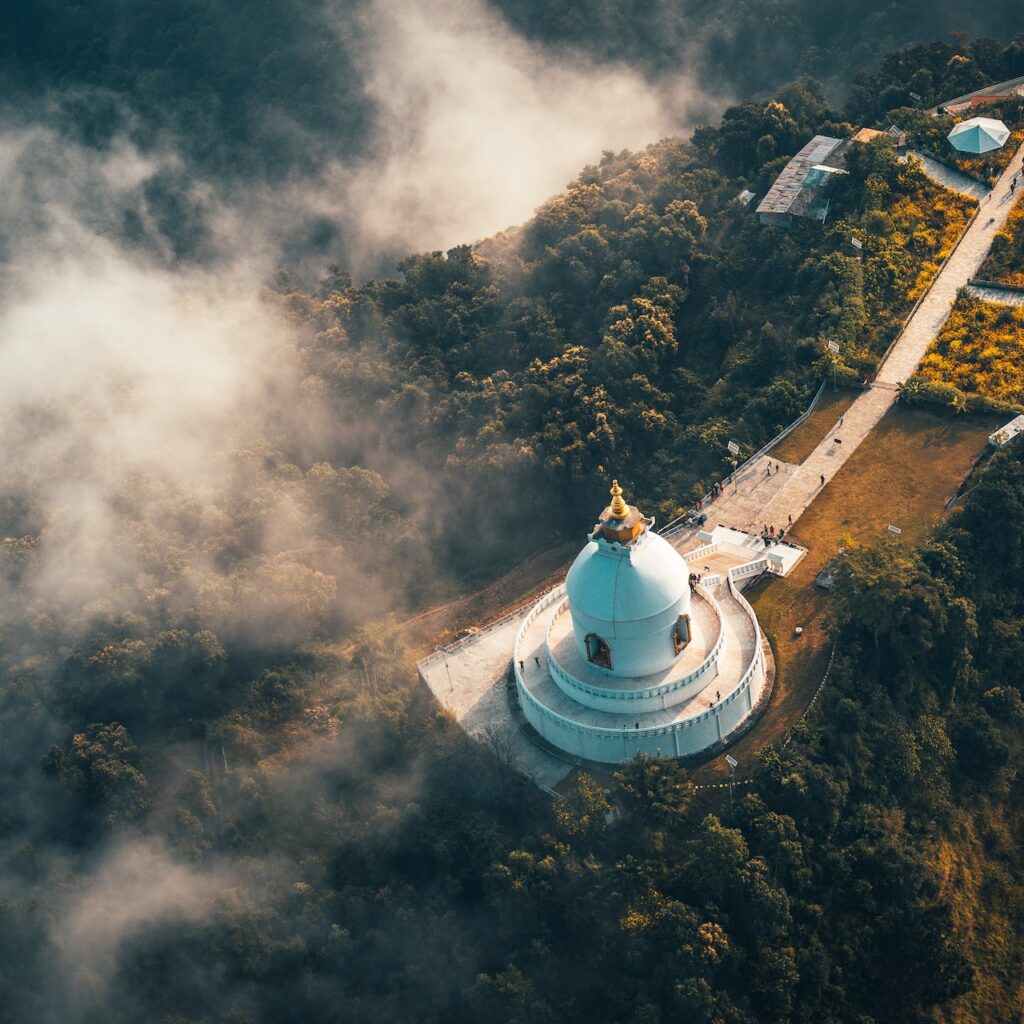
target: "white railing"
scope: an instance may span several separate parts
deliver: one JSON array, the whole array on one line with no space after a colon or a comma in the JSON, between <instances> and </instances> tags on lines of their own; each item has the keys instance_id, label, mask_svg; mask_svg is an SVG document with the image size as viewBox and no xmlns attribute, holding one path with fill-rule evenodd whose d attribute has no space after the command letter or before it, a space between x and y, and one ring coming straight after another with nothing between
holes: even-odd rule
<instances>
[{"instance_id":1,"label":"white railing","mask_svg":"<svg viewBox=\"0 0 1024 1024\"><path fill-rule=\"evenodd\" d=\"M544 716L570 731L601 738L622 740L624 734L631 740L659 735L665 735L684 731L715 716L719 708L731 702L750 683L750 672L746 675L744 680L731 694L703 713L681 721L659 726L644 727L639 729L611 728L584 725L572 719L567 718L547 707L525 686L517 661L514 665L517 691L527 702Z\"/></svg>"},{"instance_id":2,"label":"white railing","mask_svg":"<svg viewBox=\"0 0 1024 1024\"><path fill-rule=\"evenodd\" d=\"M708 556L720 550L721 546L719 542L713 542L683 553L682 556L688 563Z\"/></svg>"},{"instance_id":3,"label":"white railing","mask_svg":"<svg viewBox=\"0 0 1024 1024\"><path fill-rule=\"evenodd\" d=\"M741 579L767 571L770 571L770 561L766 558L762 558L731 568L728 572L730 581Z\"/></svg>"},{"instance_id":4,"label":"white railing","mask_svg":"<svg viewBox=\"0 0 1024 1024\"><path fill-rule=\"evenodd\" d=\"M711 589L718 586L722 581L722 577L717 574L701 577L700 584L701 587L707 589Z\"/></svg>"},{"instance_id":5,"label":"white railing","mask_svg":"<svg viewBox=\"0 0 1024 1024\"><path fill-rule=\"evenodd\" d=\"M539 602L552 595L565 588L564 582L542 595L540 599L519 606L498 619L493 621L465 636L450 645L440 647L435 651L417 662L417 667L422 669L510 622L521 616L532 608L536 608Z\"/></svg>"},{"instance_id":6,"label":"white railing","mask_svg":"<svg viewBox=\"0 0 1024 1024\"><path fill-rule=\"evenodd\" d=\"M557 609L546 629L545 644L550 673L573 689L598 698L627 701L645 699L656 699L684 688L708 672L715 666L723 648L725 639L724 621L720 607L709 593L703 597L710 603L718 619L719 629L712 649L698 667L685 676L666 684L642 690L612 690L583 682L563 668L555 657L551 648L550 637L555 621L563 608Z\"/></svg>"},{"instance_id":7,"label":"white railing","mask_svg":"<svg viewBox=\"0 0 1024 1024\"><path fill-rule=\"evenodd\" d=\"M735 585L735 580L752 575L756 572L764 572L768 567L767 559L760 559L731 569L727 572L729 591L750 620L754 630L754 657L743 675L737 688L738 691L749 685L755 672L762 660L762 654L761 631L756 614L752 608Z\"/></svg>"},{"instance_id":8,"label":"white railing","mask_svg":"<svg viewBox=\"0 0 1024 1024\"><path fill-rule=\"evenodd\" d=\"M558 713L539 700L526 685L519 663L520 646L530 625L560 595L548 594L540 600L521 625L513 648L513 669L518 696L541 715L565 730L596 738L634 741L657 736L681 733L719 715L721 708L730 704L749 691L755 673L762 663L760 628L753 610L734 586L731 576L734 570L729 570L729 584L731 593L751 620L754 631L754 649L751 661L738 683L728 695L700 714L680 721L658 726L643 727L638 729L612 728L585 725ZM736 568L744 569L753 563ZM753 707L753 698L749 702Z\"/></svg>"}]
</instances>

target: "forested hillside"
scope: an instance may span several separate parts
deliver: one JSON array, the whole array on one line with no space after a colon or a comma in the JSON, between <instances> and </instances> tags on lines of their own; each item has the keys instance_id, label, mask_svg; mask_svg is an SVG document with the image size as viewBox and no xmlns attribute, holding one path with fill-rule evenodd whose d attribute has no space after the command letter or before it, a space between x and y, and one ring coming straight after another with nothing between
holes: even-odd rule
<instances>
[{"instance_id":1,"label":"forested hillside","mask_svg":"<svg viewBox=\"0 0 1024 1024\"><path fill-rule=\"evenodd\" d=\"M613 473L666 522L730 471L729 440L749 454L800 413L825 372L857 383L869 374L967 221L971 202L932 184L883 142L854 149L848 175L835 187L829 224L798 223L791 232L765 231L736 197L745 184L762 193L792 153L815 131L850 132L812 82L786 86L775 100L729 109L719 128L700 127L692 144L668 139L639 154L607 154L527 224L478 246L410 257L401 264L402 278L353 286L342 270L324 279L315 297L278 282L284 305L311 333L304 354L312 377L356 435L374 423L371 466L411 458L444 480L443 514L432 523L447 560L465 569L508 551L503 538L521 513L521 494L544 494L533 513L539 528L555 532L586 518ZM834 367L825 341L838 341L843 353ZM468 534L465 517L491 527ZM852 235L864 238L862 257L848 243Z\"/></svg>"},{"instance_id":2,"label":"forested hillside","mask_svg":"<svg viewBox=\"0 0 1024 1024\"><path fill-rule=\"evenodd\" d=\"M538 547L583 534L613 473L664 523L728 470L727 441L751 452L799 413L825 372L853 382L870 372L969 216L971 204L935 187L882 141L856 148L825 223L762 229L735 198L745 186L759 192L812 133L886 124L917 73L928 73L934 98L959 90L966 64L989 80L1019 67L1020 46L916 46L884 59L844 106L807 78L730 108L690 139L604 155L523 225L473 245L407 256L395 275L360 283L334 265L313 289L284 268L267 288L264 312L286 340L278 349L242 316L228 319L261 371L231 393L234 424L206 415L175 420L175 361L160 348L149 377L130 361L148 321L149 289L125 313L144 324L115 361L70 400L28 375L3 388L4 425L10 451L0 493L0 1022L920 1022L925 1020L1004 1022L1019 1009L1024 943L1024 464L1018 444L996 456L973 480L954 517L921 549L849 547L829 625L838 646L830 686L785 746L768 748L733 809L718 791L695 790L675 762L635 761L606 792L585 777L557 804L442 715L419 683L396 620L411 615L524 561ZM220 108L205 108L208 90L229 99L236 87L188 76L193 47L218 46L203 28L219 6L171 32L171 7L149 10L155 25L109 39L88 20L116 4L60 8L90 45L137 57L136 70L36 32L24 62L6 68L25 87L34 74L123 89L175 91L199 159L230 162L261 136L218 130ZM150 404L169 420L174 441L145 462L107 455L104 417ZM247 61L279 26L281 53L304 24L271 4L253 12L253 35L240 38ZM204 392L228 387L218 348L170 333L172 352L201 366ZM107 265L98 259L86 287L57 298L89 323ZM203 442L204 473L174 475L178 451ZM47 339L47 318L14 318L30 351ZM209 316L197 276L173 303ZM15 50L37 14L24 9L4 30ZM66 353L103 348L103 330L77 335ZM268 93L288 98L287 79L263 62ZM841 362L829 360L827 341L841 343Z\"/></svg>"}]
</instances>

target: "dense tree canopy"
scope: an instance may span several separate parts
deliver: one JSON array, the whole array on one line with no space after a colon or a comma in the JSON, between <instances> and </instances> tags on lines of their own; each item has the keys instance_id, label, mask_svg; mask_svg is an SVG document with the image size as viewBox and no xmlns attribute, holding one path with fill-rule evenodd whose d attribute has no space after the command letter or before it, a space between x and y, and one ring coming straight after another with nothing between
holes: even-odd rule
<instances>
[{"instance_id":1,"label":"dense tree canopy","mask_svg":"<svg viewBox=\"0 0 1024 1024\"><path fill-rule=\"evenodd\" d=\"M115 497L106 557L127 567L103 598L80 610L34 585L51 524L29 492L0 495L0 767L0 1020L318 1022L499 1021L915 1024L932 1019L1009 1020L1024 961L1020 731L1024 722L1024 459L1011 447L979 471L954 517L922 548L848 549L830 619L838 653L824 698L783 744L769 747L733 807L714 790L697 790L676 762L636 759L605 788L581 774L557 805L513 771L498 750L468 740L421 689L390 611L412 614L532 553L512 529L528 502L533 530L546 538L585 526L613 471L663 523L727 470L730 438L750 452L798 414L827 368L826 340L840 340L844 380L869 372L965 222L969 204L942 193L880 142L855 150L827 223L766 230L734 200L743 186L761 190L809 134L850 128L809 79L738 106L689 142L665 140L640 153L607 153L524 225L474 246L408 256L396 277L359 284L333 266L313 292L279 273L271 300L295 330L303 408L270 408L266 443L223 453L215 485L132 478ZM924 75L943 91L973 76L930 46L889 57L849 108ZM297 444L279 425L290 415L327 411L328 427ZM976 42L970 60L1002 74L1019 54ZM864 239L863 259L849 249L851 232Z\"/></svg>"}]
</instances>

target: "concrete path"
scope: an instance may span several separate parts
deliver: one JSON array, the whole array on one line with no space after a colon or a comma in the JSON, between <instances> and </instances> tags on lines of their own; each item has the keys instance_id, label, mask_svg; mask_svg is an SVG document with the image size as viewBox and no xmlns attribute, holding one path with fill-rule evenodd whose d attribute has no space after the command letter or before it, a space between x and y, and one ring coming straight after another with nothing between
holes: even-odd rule
<instances>
[{"instance_id":1,"label":"concrete path","mask_svg":"<svg viewBox=\"0 0 1024 1024\"><path fill-rule=\"evenodd\" d=\"M782 489L799 467L773 459L768 455L756 460L727 485L724 493L704 509L710 519L704 529L709 531L715 526L725 526L748 532L756 523L755 534L760 531L764 522L761 518L763 510ZM673 535L671 543L683 552L696 545L690 543L683 546Z\"/></svg>"},{"instance_id":2,"label":"concrete path","mask_svg":"<svg viewBox=\"0 0 1024 1024\"><path fill-rule=\"evenodd\" d=\"M506 686L515 638L528 612L524 611L518 616L480 634L445 657L435 656L420 663L419 670L438 702L468 734L492 747L498 756L545 788L552 788L569 773L572 767L529 740L512 716Z\"/></svg>"},{"instance_id":3,"label":"concrete path","mask_svg":"<svg viewBox=\"0 0 1024 1024\"><path fill-rule=\"evenodd\" d=\"M1011 161L925 297L915 311L879 371L874 386L857 398L844 414L842 426L837 424L798 468L784 475L781 486L745 527L743 522L750 504L739 497L733 505L731 487L708 508L710 523L760 530L764 523L785 527L798 518L898 399L898 385L911 376L947 317L960 289L976 274L997 232L1003 227L1016 197L1010 193L1010 180L1022 169L1024 146ZM770 452L751 468L755 474L770 460ZM799 528L794 532L799 541Z\"/></svg>"},{"instance_id":4,"label":"concrete path","mask_svg":"<svg viewBox=\"0 0 1024 1024\"><path fill-rule=\"evenodd\" d=\"M994 287L975 285L969 285L967 291L986 302L1012 306L1019 306L1024 305L1024 292Z\"/></svg>"},{"instance_id":5,"label":"concrete path","mask_svg":"<svg viewBox=\"0 0 1024 1024\"><path fill-rule=\"evenodd\" d=\"M980 182L917 151L910 151L908 155L913 157L920 163L925 174L934 182L948 189L972 196L979 201L983 201L989 193L989 188Z\"/></svg>"}]
</instances>

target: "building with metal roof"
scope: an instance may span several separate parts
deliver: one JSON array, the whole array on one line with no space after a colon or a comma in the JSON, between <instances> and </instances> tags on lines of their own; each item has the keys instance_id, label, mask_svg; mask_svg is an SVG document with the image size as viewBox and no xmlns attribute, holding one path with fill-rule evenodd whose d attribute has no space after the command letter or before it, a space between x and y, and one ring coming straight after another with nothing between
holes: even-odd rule
<instances>
[{"instance_id":1,"label":"building with metal roof","mask_svg":"<svg viewBox=\"0 0 1024 1024\"><path fill-rule=\"evenodd\" d=\"M805 145L787 164L758 206L757 211L761 223L788 227L794 217L804 217L824 221L829 204L822 188L836 173L844 173L845 155L851 140L818 135Z\"/></svg>"}]
</instances>

